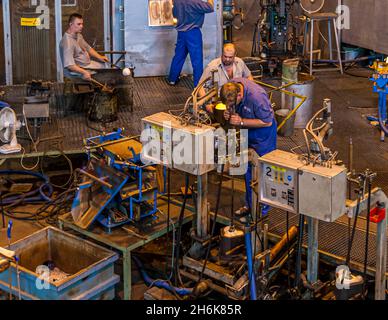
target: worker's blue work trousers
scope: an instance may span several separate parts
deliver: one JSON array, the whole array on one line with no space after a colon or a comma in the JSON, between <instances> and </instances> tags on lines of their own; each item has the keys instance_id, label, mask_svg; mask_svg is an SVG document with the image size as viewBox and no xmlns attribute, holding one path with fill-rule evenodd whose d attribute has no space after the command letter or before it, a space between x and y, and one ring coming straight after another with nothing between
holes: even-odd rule
<instances>
[{"instance_id":1,"label":"worker's blue work trousers","mask_svg":"<svg viewBox=\"0 0 388 320\"><path fill-rule=\"evenodd\" d=\"M246 204L245 204L247 208L252 208L252 193L253 191L251 186L252 180L252 165L249 161L248 168L248 170L246 174L245 175L246 196ZM270 208L268 205L263 205L262 214L263 216L267 215Z\"/></svg>"},{"instance_id":2,"label":"worker's blue work trousers","mask_svg":"<svg viewBox=\"0 0 388 320\"><path fill-rule=\"evenodd\" d=\"M202 75L203 71L203 49L202 34L200 28L196 28L189 31L183 32L178 32L178 37L176 46L175 55L172 61L169 77L169 82L177 82L188 54L189 53L193 69L194 85L197 86Z\"/></svg>"}]
</instances>

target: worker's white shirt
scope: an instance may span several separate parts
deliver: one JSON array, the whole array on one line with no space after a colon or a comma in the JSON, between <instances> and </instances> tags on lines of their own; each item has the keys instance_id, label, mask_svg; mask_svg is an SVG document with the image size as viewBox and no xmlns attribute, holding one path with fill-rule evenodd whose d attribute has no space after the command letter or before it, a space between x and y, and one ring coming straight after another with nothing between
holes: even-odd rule
<instances>
[{"instance_id":1,"label":"worker's white shirt","mask_svg":"<svg viewBox=\"0 0 388 320\"><path fill-rule=\"evenodd\" d=\"M200 82L204 81L206 78L211 77L211 72L216 69L215 77L215 81L218 82L219 88L231 80L228 75L227 71L226 71L221 58L219 57L210 62L207 67L206 67L200 80ZM233 64L233 78L247 78L252 75L250 71L244 62L241 58L235 57L235 60Z\"/></svg>"}]
</instances>

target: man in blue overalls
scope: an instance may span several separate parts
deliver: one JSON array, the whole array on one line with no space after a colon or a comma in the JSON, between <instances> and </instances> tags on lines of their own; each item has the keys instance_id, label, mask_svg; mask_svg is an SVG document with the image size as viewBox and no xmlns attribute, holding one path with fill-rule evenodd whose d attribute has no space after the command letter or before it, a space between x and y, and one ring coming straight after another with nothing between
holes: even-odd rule
<instances>
[{"instance_id":1,"label":"man in blue overalls","mask_svg":"<svg viewBox=\"0 0 388 320\"><path fill-rule=\"evenodd\" d=\"M248 147L254 149L260 157L276 149L277 145L277 125L272 107L266 91L262 87L250 80L243 78L236 78L223 86L220 93L221 99L228 108L235 107L235 113L231 114L228 110L225 113L225 119L229 121L231 125L244 129L248 129ZM248 170L245 176L246 190L246 205L235 213L239 215L244 215L249 214L252 201L252 190L251 186L252 174L252 166L248 165ZM267 205L263 210L264 216L268 211L269 207Z\"/></svg>"},{"instance_id":2,"label":"man in blue overalls","mask_svg":"<svg viewBox=\"0 0 388 320\"><path fill-rule=\"evenodd\" d=\"M169 84L175 85L178 80L187 56L189 52L193 69L194 85L197 86L202 75L203 71L203 46L201 28L204 22L204 17L206 13L210 13L214 11L214 0L209 0L205 2L201 0L174 0L173 14L177 21L176 29L178 33L175 55L172 61L170 72L168 79Z\"/></svg>"}]
</instances>

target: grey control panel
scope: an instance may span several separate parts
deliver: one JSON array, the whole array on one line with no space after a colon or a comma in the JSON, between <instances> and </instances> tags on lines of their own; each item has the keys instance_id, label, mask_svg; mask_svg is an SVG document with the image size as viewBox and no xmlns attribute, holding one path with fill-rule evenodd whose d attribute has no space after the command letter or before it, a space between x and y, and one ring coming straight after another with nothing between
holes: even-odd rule
<instances>
[{"instance_id":1,"label":"grey control panel","mask_svg":"<svg viewBox=\"0 0 388 320\"><path fill-rule=\"evenodd\" d=\"M261 185L259 198L261 203L265 203L292 213L297 213L298 205L298 169L302 166L297 156L280 150L277 150L259 159L260 161L260 175L259 180Z\"/></svg>"}]
</instances>

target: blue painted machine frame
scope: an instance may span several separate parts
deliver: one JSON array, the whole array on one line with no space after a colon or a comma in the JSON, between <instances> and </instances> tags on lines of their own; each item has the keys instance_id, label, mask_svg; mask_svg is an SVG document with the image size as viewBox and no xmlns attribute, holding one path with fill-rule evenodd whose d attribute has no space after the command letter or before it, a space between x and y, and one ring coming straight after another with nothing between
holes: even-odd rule
<instances>
[{"instance_id":1,"label":"blue painted machine frame","mask_svg":"<svg viewBox=\"0 0 388 320\"><path fill-rule=\"evenodd\" d=\"M136 221L135 212L135 204L139 205L150 199L144 192L143 187L143 175L146 170L152 167L154 168L154 165L143 165L141 162L141 154L136 152L133 148L128 149L132 153L131 157L122 161L117 161L117 155L103 148L104 143L108 143L116 140L118 143L124 139L132 139L123 135L123 130L120 129L114 132L104 135L96 136L85 139L85 145L89 161L93 158L94 150L99 149L103 150L101 155L107 160L109 167L114 169L121 173L124 173L125 169L129 169L136 173L138 188L138 192L137 194L124 199L120 193L122 189L129 181L128 175L117 188L111 189L104 187L104 190L109 193L114 202L113 198L119 197L118 207L124 202L129 202L129 208L128 221L121 223L113 224L101 213L107 208L108 204L104 206L98 215L97 220L106 227L110 228L122 225L132 221ZM140 214L140 220L150 216L155 216L158 211L157 204L157 200L159 192L157 188L153 192L153 202L152 209ZM164 185L165 183L165 174L164 172ZM86 188L92 186L86 185Z\"/></svg>"}]
</instances>

